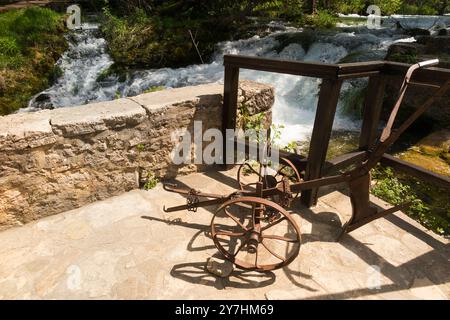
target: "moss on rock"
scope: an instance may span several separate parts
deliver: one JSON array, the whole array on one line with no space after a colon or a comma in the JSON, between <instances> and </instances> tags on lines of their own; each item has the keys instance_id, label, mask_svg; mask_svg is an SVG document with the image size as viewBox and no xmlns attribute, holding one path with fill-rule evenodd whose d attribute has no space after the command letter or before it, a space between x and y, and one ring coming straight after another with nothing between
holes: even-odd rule
<instances>
[{"instance_id":1,"label":"moss on rock","mask_svg":"<svg viewBox=\"0 0 450 320\"><path fill-rule=\"evenodd\" d=\"M67 43L64 37L65 30L64 21L64 16L49 9L32 7L26 9L14 10L0 14L0 47L7 47L9 50L2 50L0 54L0 115L8 114L27 106L29 100L32 96L45 89L59 75L55 63L67 48Z\"/></svg>"}]
</instances>

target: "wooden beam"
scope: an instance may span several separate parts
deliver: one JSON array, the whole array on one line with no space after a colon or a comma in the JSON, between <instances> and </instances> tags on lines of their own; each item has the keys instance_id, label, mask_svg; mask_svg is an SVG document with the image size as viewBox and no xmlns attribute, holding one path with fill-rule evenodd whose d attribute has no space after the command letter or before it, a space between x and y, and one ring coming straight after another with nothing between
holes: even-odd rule
<instances>
[{"instance_id":1,"label":"wooden beam","mask_svg":"<svg viewBox=\"0 0 450 320\"><path fill-rule=\"evenodd\" d=\"M420 180L443 188L450 189L450 178L433 172L413 164L397 158L387 154L384 154L380 162L384 166L388 166L394 169L420 179Z\"/></svg>"},{"instance_id":2,"label":"wooden beam","mask_svg":"<svg viewBox=\"0 0 450 320\"><path fill-rule=\"evenodd\" d=\"M380 75L369 77L369 81L363 109L363 119L360 138L359 141L359 150L367 150L371 148L376 139L377 131L378 126L383 103L384 94L386 83L386 76Z\"/></svg>"},{"instance_id":3,"label":"wooden beam","mask_svg":"<svg viewBox=\"0 0 450 320\"><path fill-rule=\"evenodd\" d=\"M340 92L342 84L342 80L336 80L324 79L321 85L318 104L315 119L311 140L306 171L305 174L305 181L321 178L330 138ZM307 190L302 193L301 197L303 204L309 207L317 203L317 196L318 188L310 190Z\"/></svg>"},{"instance_id":4,"label":"wooden beam","mask_svg":"<svg viewBox=\"0 0 450 320\"><path fill-rule=\"evenodd\" d=\"M411 80L415 82L419 82L434 85L441 85L449 79L450 79L450 69L432 67L428 68L422 68L415 71L413 76ZM390 76L399 77L403 77L410 66L409 64L387 61L383 69L383 72Z\"/></svg>"},{"instance_id":5,"label":"wooden beam","mask_svg":"<svg viewBox=\"0 0 450 320\"><path fill-rule=\"evenodd\" d=\"M224 65L227 66L248 69L263 71L296 75L320 78L331 78L336 79L338 75L339 66L335 64L328 64L313 62L301 62L257 57L253 57L230 55L224 55Z\"/></svg>"},{"instance_id":6,"label":"wooden beam","mask_svg":"<svg viewBox=\"0 0 450 320\"><path fill-rule=\"evenodd\" d=\"M224 168L227 168L226 164L227 146L226 133L226 129L235 129L236 127L237 108L238 98L239 74L239 68L232 66L225 66L224 85L224 93L222 115L223 152L223 160Z\"/></svg>"},{"instance_id":7,"label":"wooden beam","mask_svg":"<svg viewBox=\"0 0 450 320\"><path fill-rule=\"evenodd\" d=\"M366 159L368 155L367 151L353 151L355 152L350 152L327 161L326 161L324 169L324 174L328 175L333 172L333 174L342 169L344 169L353 164L359 164Z\"/></svg>"},{"instance_id":8,"label":"wooden beam","mask_svg":"<svg viewBox=\"0 0 450 320\"><path fill-rule=\"evenodd\" d=\"M386 62L382 61L373 61L369 62L359 62L353 63L339 64L338 79L347 79L363 77L372 76L378 74L383 68Z\"/></svg>"}]
</instances>

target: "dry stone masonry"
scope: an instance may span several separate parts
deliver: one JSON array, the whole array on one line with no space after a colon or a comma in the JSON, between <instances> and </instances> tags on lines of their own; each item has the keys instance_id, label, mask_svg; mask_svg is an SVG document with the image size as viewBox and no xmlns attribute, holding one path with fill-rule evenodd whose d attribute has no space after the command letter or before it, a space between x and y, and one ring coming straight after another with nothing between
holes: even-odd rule
<instances>
[{"instance_id":1,"label":"dry stone masonry","mask_svg":"<svg viewBox=\"0 0 450 320\"><path fill-rule=\"evenodd\" d=\"M179 130L193 130L193 121L203 120L203 131L212 128L221 128L223 86L217 83L197 86L166 90L112 101L31 113L21 113L0 117L0 230L51 215L66 211L140 187L150 173L161 178L168 178L204 169L199 166L191 165L176 166L172 164L170 154L175 144L172 138L172 132ZM275 91L270 86L248 81L241 81L239 93L239 104L245 105L250 114L266 113L270 121Z\"/></svg>"}]
</instances>

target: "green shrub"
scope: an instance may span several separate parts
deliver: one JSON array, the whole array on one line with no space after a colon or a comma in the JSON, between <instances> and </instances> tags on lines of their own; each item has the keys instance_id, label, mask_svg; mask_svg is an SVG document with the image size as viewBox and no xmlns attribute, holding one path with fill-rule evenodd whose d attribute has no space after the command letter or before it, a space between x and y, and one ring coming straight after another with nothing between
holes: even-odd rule
<instances>
[{"instance_id":1,"label":"green shrub","mask_svg":"<svg viewBox=\"0 0 450 320\"><path fill-rule=\"evenodd\" d=\"M337 7L337 11L344 14L358 13L362 13L364 10L366 6L366 4L364 0L354 0L350 1L346 1L338 3Z\"/></svg>"},{"instance_id":2,"label":"green shrub","mask_svg":"<svg viewBox=\"0 0 450 320\"><path fill-rule=\"evenodd\" d=\"M372 4L379 6L381 10L381 14L384 15L391 15L398 12L401 7L403 3L403 0L374 0Z\"/></svg>"},{"instance_id":3,"label":"green shrub","mask_svg":"<svg viewBox=\"0 0 450 320\"><path fill-rule=\"evenodd\" d=\"M419 9L416 5L408 4L403 4L399 11L401 13L407 15L415 15L419 13Z\"/></svg>"},{"instance_id":4,"label":"green shrub","mask_svg":"<svg viewBox=\"0 0 450 320\"><path fill-rule=\"evenodd\" d=\"M281 18L279 17L289 18L293 19L301 17L303 14L303 0L275 0L273 1L262 1L253 8L253 12L256 13L273 18Z\"/></svg>"},{"instance_id":5,"label":"green shrub","mask_svg":"<svg viewBox=\"0 0 450 320\"><path fill-rule=\"evenodd\" d=\"M357 87L343 92L341 98L342 102L340 112L344 115L349 117L353 119L362 119L362 113L366 94L367 90L367 87L363 87L359 88Z\"/></svg>"},{"instance_id":6,"label":"green shrub","mask_svg":"<svg viewBox=\"0 0 450 320\"><path fill-rule=\"evenodd\" d=\"M20 48L17 43L15 38L14 38L10 36L0 36L0 52L4 55L8 56L12 56L16 55L20 53Z\"/></svg>"},{"instance_id":7,"label":"green shrub","mask_svg":"<svg viewBox=\"0 0 450 320\"><path fill-rule=\"evenodd\" d=\"M305 16L305 22L306 24L316 28L322 29L326 29L335 27L338 19L327 11L320 11L316 14L310 15Z\"/></svg>"},{"instance_id":8,"label":"green shrub","mask_svg":"<svg viewBox=\"0 0 450 320\"><path fill-rule=\"evenodd\" d=\"M396 173L390 168L385 168L378 165L372 172L372 177L376 182L371 191L377 197L388 202L393 205L397 205L406 202L412 202L412 205L405 211L408 215L416 220L429 229L440 235L450 235L450 204L448 201L448 190L442 190L439 188L410 177Z\"/></svg>"},{"instance_id":9,"label":"green shrub","mask_svg":"<svg viewBox=\"0 0 450 320\"><path fill-rule=\"evenodd\" d=\"M153 173L149 173L147 177L147 181L144 186L145 191L146 190L150 190L156 187L159 182L159 180L157 179Z\"/></svg>"},{"instance_id":10,"label":"green shrub","mask_svg":"<svg viewBox=\"0 0 450 320\"><path fill-rule=\"evenodd\" d=\"M423 15L437 15L439 13L437 9L429 5L422 5L424 6L420 6L418 10L418 14Z\"/></svg>"}]
</instances>

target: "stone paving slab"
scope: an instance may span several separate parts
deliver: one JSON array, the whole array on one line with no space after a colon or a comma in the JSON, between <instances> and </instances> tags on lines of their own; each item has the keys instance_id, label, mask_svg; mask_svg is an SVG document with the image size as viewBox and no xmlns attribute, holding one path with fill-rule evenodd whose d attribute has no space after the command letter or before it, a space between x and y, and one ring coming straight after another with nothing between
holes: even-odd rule
<instances>
[{"instance_id":1,"label":"stone paving slab","mask_svg":"<svg viewBox=\"0 0 450 320\"><path fill-rule=\"evenodd\" d=\"M349 217L350 200L338 190L326 190L315 209L296 207L291 211L301 227L303 244L296 260L285 268L267 273L250 272L236 269L229 278L216 277L204 270L207 257L217 255L217 251L207 233L214 208L199 209L197 213L187 212L164 213L161 207L182 204L186 201L182 196L164 191L160 185L151 191L135 190L116 197L18 227L0 232L0 299L316 299L450 299L449 241L428 231L401 212L376 221L344 236L339 243L335 241L342 223ZM179 183L205 191L226 193L236 188L233 171L225 173L210 172L177 178ZM377 205L386 206L378 200L373 199Z\"/></svg>"}]
</instances>

